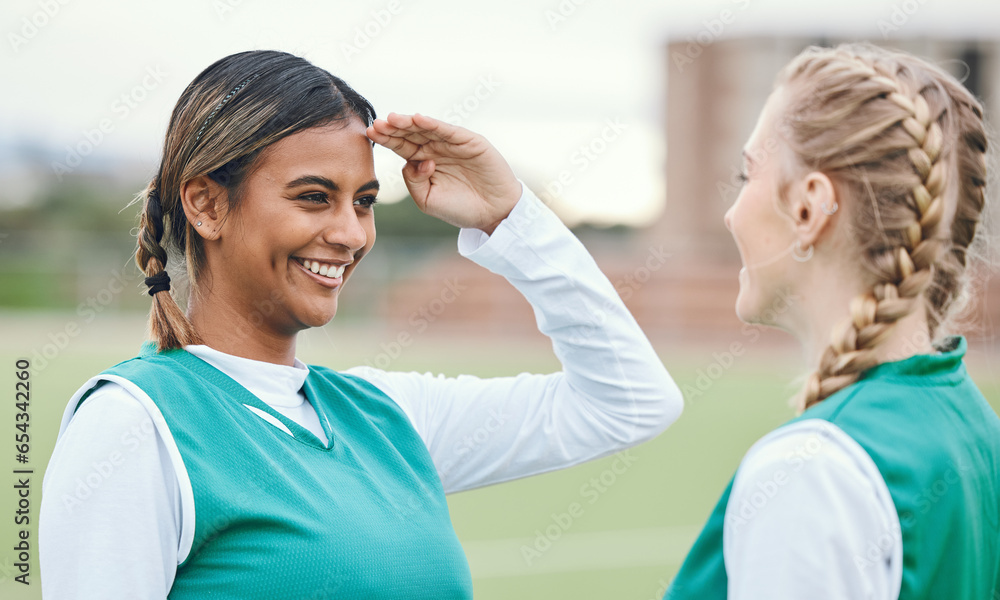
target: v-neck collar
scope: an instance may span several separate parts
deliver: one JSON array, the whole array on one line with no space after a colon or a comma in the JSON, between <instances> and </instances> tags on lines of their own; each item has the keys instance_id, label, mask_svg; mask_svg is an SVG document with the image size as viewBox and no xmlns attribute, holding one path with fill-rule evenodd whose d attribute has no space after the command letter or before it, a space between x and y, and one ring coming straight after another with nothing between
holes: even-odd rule
<instances>
[{"instance_id":1,"label":"v-neck collar","mask_svg":"<svg viewBox=\"0 0 1000 600\"><path fill-rule=\"evenodd\" d=\"M316 411L320 425L329 441L328 445L324 445L311 431L277 411L256 396L227 374L199 357L181 348L158 352L155 342L150 341L143 344L140 356L160 355L167 356L231 394L241 403L249 405L268 414L286 426L294 435L289 436L271 424L266 424L269 428L274 429L279 436L291 438L298 442L325 451L332 450L335 442L329 419L320 403L315 402L316 392L312 382L312 370L307 376L303 385L303 391L307 399ZM256 420L266 422L258 416L248 412Z\"/></svg>"}]
</instances>

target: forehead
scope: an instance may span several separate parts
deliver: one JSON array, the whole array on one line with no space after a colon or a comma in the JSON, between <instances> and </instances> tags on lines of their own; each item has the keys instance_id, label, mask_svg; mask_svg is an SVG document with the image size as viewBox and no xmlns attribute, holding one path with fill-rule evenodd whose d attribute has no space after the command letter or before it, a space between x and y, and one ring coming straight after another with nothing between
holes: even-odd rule
<instances>
[{"instance_id":1,"label":"forehead","mask_svg":"<svg viewBox=\"0 0 1000 600\"><path fill-rule=\"evenodd\" d=\"M779 129L775 127L784 105L784 89L780 86L770 94L759 116L754 129L747 142L746 150L775 146L778 142Z\"/></svg>"},{"instance_id":2,"label":"forehead","mask_svg":"<svg viewBox=\"0 0 1000 600\"><path fill-rule=\"evenodd\" d=\"M373 178L374 166L372 146L365 133L366 127L357 117L323 126L309 128L290 135L269 146L262 154L257 172L275 178L292 173L297 176L306 170L316 173L338 174L345 176L357 173L359 177Z\"/></svg>"}]
</instances>

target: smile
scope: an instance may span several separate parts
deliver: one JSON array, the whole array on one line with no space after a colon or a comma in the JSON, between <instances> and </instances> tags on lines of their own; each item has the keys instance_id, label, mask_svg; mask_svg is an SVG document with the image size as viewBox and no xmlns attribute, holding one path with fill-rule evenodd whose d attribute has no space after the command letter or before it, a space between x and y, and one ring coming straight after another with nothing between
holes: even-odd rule
<instances>
[{"instance_id":1,"label":"smile","mask_svg":"<svg viewBox=\"0 0 1000 600\"><path fill-rule=\"evenodd\" d=\"M348 264L338 264L322 262L317 260L293 257L294 261L302 266L305 270L318 277L331 283L336 283L343 275Z\"/></svg>"}]
</instances>

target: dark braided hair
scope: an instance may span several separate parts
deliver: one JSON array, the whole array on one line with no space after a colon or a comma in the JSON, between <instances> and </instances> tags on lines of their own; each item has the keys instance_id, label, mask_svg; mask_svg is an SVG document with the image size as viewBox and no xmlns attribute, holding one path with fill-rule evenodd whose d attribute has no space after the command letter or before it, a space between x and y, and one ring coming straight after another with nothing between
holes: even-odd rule
<instances>
[{"instance_id":1,"label":"dark braided hair","mask_svg":"<svg viewBox=\"0 0 1000 600\"><path fill-rule=\"evenodd\" d=\"M242 184L262 151L271 144L302 130L357 118L369 126L376 117L372 105L342 80L300 57L277 51L247 51L228 56L207 67L186 87L173 110L164 141L162 158L155 177L135 199L142 202L135 261L146 276L145 282L153 299L149 322L150 335L162 350L200 343L200 339L171 294L167 272L168 249L185 257L188 278L195 293L205 258L200 235L195 235L185 214L179 193L184 183L205 174L227 190L230 214L238 208Z\"/></svg>"}]
</instances>

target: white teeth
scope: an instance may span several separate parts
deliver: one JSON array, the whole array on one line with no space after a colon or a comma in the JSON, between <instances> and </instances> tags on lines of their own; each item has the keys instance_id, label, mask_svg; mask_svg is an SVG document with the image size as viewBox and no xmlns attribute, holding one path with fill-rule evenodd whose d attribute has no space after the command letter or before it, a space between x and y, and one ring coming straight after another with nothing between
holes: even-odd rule
<instances>
[{"instance_id":1,"label":"white teeth","mask_svg":"<svg viewBox=\"0 0 1000 600\"><path fill-rule=\"evenodd\" d=\"M322 264L316 261L307 260L303 260L302 265L308 270L314 273L331 278L338 278L342 276L345 270L347 265L335 266L337 265Z\"/></svg>"}]
</instances>

